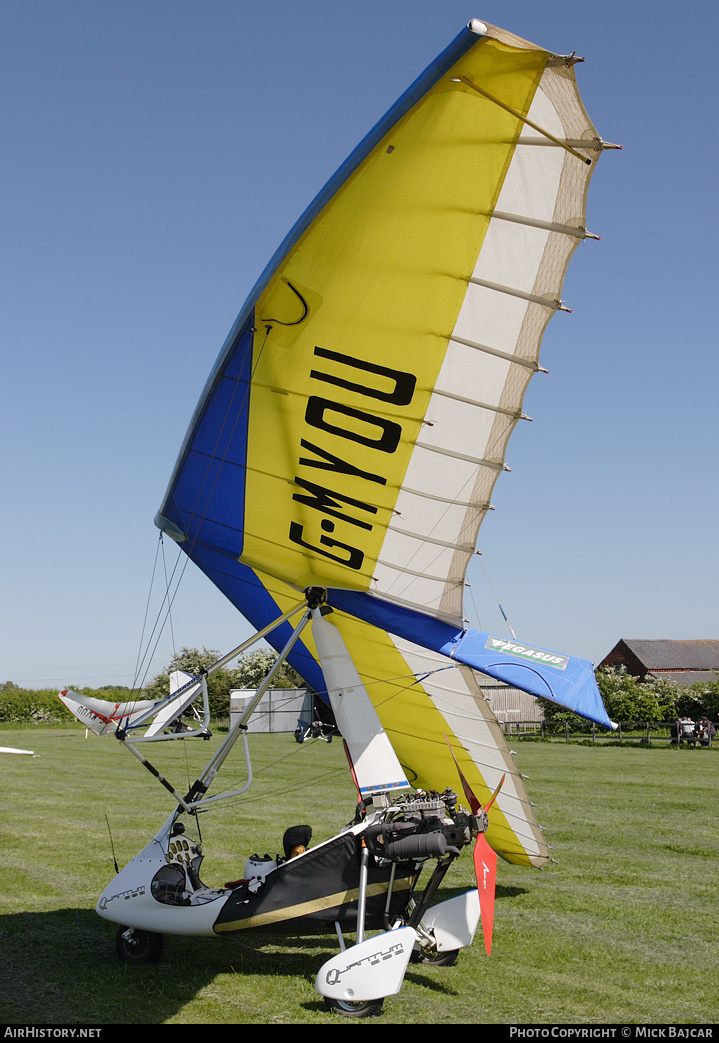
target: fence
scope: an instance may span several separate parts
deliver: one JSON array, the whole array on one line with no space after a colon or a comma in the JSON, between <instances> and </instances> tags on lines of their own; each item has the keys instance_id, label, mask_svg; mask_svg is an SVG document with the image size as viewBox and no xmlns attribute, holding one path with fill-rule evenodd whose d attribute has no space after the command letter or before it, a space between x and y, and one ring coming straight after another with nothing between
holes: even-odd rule
<instances>
[{"instance_id":1,"label":"fence","mask_svg":"<svg viewBox=\"0 0 719 1043\"><path fill-rule=\"evenodd\" d=\"M618 722L618 731L609 731L585 721L585 726L567 722L529 721L512 720L499 722L505 735L516 739L540 737L550 739L570 741L585 741L590 740L595 743L620 742L624 741L652 745L677 745L677 721L661 722ZM709 737L705 740L680 738L679 745L694 745L711 746L716 745L716 738Z\"/></svg>"}]
</instances>

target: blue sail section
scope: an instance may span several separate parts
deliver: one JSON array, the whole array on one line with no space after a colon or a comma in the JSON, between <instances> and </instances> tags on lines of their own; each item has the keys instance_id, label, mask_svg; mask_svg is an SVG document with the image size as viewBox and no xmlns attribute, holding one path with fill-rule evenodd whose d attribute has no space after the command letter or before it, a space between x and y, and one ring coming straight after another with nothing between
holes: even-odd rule
<instances>
[{"instance_id":1,"label":"blue sail section","mask_svg":"<svg viewBox=\"0 0 719 1043\"><path fill-rule=\"evenodd\" d=\"M249 417L254 315L250 315L236 338L233 351L226 360L222 372L213 383L213 394L203 398L195 414L162 507L155 520L157 526L185 544L182 548L194 559L191 549L197 540L223 554L238 558L242 552L246 486L247 430Z\"/></svg>"},{"instance_id":2,"label":"blue sail section","mask_svg":"<svg viewBox=\"0 0 719 1043\"><path fill-rule=\"evenodd\" d=\"M391 634L437 652L539 698L546 699L606 728L613 729L613 724L607 714L598 689L592 665L589 661L552 652L471 629L463 630L437 619L361 592L333 589L328 594L329 603L339 609L368 622Z\"/></svg>"}]
</instances>

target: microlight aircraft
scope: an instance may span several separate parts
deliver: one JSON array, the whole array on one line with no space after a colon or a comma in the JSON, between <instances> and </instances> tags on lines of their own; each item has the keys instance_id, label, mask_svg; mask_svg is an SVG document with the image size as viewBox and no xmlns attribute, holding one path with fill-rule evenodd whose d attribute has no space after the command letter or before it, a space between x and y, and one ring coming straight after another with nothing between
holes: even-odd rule
<instances>
[{"instance_id":1,"label":"microlight aircraft","mask_svg":"<svg viewBox=\"0 0 719 1043\"><path fill-rule=\"evenodd\" d=\"M110 883L96 904L99 915L115 923L120 955L139 962L158 958L164 934L336 935L340 950L317 972L316 989L334 1011L354 1018L379 1012L385 998L399 992L410 958L447 964L472 941L480 923L490 953L497 855L515 865L542 867L551 857L518 770L475 676L477 671L611 728L588 661L468 628L462 607L465 576L513 428L523 417L522 404L548 320L560 309L564 272L577 245L586 238L585 209L588 184L604 143L584 111L575 80L576 56L560 56L475 19L431 64L355 149L288 234L247 299L207 380L155 523L207 575L280 655L274 668L187 793L180 791L151 765L142 744L208 735L207 676L249 647L235 648L199 677L176 679L170 697L150 706L87 706L76 713L87 726L116 735L172 795L172 812L151 841ZM243 879L212 888L201 880L202 848L194 836L198 812L243 793L252 782L247 722L285 659L331 707L358 791L354 817L331 840L312 846L309 827L288 828L283 859L248 861ZM472 845L478 887L436 905L433 897L453 862ZM238 740L244 748L248 781L239 789L212 795L209 790ZM205 709L188 725L180 715L201 699ZM82 697L65 691L67 704L82 705Z\"/></svg>"}]
</instances>

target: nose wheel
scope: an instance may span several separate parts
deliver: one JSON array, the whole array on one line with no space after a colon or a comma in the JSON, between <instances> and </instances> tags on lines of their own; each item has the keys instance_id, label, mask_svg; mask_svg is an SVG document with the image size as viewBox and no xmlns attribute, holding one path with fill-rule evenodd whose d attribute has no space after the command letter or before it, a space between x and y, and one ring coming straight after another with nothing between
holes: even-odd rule
<instances>
[{"instance_id":1,"label":"nose wheel","mask_svg":"<svg viewBox=\"0 0 719 1043\"><path fill-rule=\"evenodd\" d=\"M116 935L116 949L119 957L128 962L138 964L156 962L160 959L163 949L163 935L138 929L119 926Z\"/></svg>"},{"instance_id":2,"label":"nose wheel","mask_svg":"<svg viewBox=\"0 0 719 1043\"><path fill-rule=\"evenodd\" d=\"M410 963L437 966L453 966L457 961L460 950L453 950L440 952L435 948L421 948L413 950L410 959Z\"/></svg>"},{"instance_id":3,"label":"nose wheel","mask_svg":"<svg viewBox=\"0 0 719 1043\"><path fill-rule=\"evenodd\" d=\"M375 1000L354 1002L349 1001L325 998L325 1003L327 1007L332 1013L347 1017L356 1018L362 1018L370 1016L377 1016L382 1012L384 999L383 998Z\"/></svg>"}]
</instances>

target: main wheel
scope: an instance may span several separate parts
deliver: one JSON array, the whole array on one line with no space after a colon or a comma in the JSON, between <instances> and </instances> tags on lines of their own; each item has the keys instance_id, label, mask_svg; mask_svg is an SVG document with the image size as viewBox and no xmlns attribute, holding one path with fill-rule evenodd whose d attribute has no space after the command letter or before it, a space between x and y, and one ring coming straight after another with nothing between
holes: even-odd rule
<instances>
[{"instance_id":1,"label":"main wheel","mask_svg":"<svg viewBox=\"0 0 719 1043\"><path fill-rule=\"evenodd\" d=\"M354 1002L330 999L325 997L325 1003L331 1012L337 1014L347 1017L360 1018L379 1015L382 1011L383 1007L384 998L374 1000Z\"/></svg>"},{"instance_id":2,"label":"main wheel","mask_svg":"<svg viewBox=\"0 0 719 1043\"><path fill-rule=\"evenodd\" d=\"M437 949L429 948L413 949L410 959L411 963L438 966L453 966L456 962L459 954L459 950L438 951Z\"/></svg>"},{"instance_id":3,"label":"main wheel","mask_svg":"<svg viewBox=\"0 0 719 1043\"><path fill-rule=\"evenodd\" d=\"M126 961L137 964L155 962L159 960L162 954L164 941L163 935L142 930L120 926L116 934L116 949L119 956Z\"/></svg>"}]
</instances>

